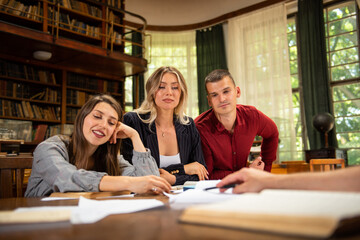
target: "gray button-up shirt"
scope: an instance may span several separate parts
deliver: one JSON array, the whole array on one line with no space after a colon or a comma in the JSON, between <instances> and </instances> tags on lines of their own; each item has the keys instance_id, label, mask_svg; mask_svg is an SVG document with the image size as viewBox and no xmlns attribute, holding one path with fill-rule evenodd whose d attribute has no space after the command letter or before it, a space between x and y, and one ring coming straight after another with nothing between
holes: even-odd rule
<instances>
[{"instance_id":1,"label":"gray button-up shirt","mask_svg":"<svg viewBox=\"0 0 360 240\"><path fill-rule=\"evenodd\" d=\"M69 157L66 145L62 139L58 136L52 136L38 145L34 152L34 157L31 174L25 194L25 197L34 197L47 196L54 192L79 192L83 191L90 192L99 192L99 184L103 176L107 175L107 173L103 172L90 171L82 169L78 169L73 164L69 163ZM146 152L134 152L132 159L133 166L120 155L118 157L121 175L126 176L137 176L154 175L159 176L159 171L156 163L149 150Z\"/></svg>"}]
</instances>

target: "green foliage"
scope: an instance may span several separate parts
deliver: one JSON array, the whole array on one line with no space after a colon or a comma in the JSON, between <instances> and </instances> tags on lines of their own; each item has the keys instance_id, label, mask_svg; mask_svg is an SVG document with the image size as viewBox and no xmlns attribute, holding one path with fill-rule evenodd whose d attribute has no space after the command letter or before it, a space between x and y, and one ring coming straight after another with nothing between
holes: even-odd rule
<instances>
[{"instance_id":1,"label":"green foliage","mask_svg":"<svg viewBox=\"0 0 360 240\"><path fill-rule=\"evenodd\" d=\"M351 149L347 151L348 159L348 165L360 165L360 149Z\"/></svg>"},{"instance_id":2,"label":"green foliage","mask_svg":"<svg viewBox=\"0 0 360 240\"><path fill-rule=\"evenodd\" d=\"M335 86L332 88L333 92L333 100L335 101L339 101L355 99L360 98L360 83L355 83L353 84L347 84Z\"/></svg>"},{"instance_id":3,"label":"green foliage","mask_svg":"<svg viewBox=\"0 0 360 240\"><path fill-rule=\"evenodd\" d=\"M349 101L335 102L334 105L334 111L335 117L349 116L360 115L360 100L347 100Z\"/></svg>"},{"instance_id":4,"label":"green foliage","mask_svg":"<svg viewBox=\"0 0 360 240\"><path fill-rule=\"evenodd\" d=\"M354 116L356 117L342 117L336 118L335 125L336 123L336 129L337 133L351 132L355 129L360 129L360 117L358 116ZM360 147L359 145L358 147Z\"/></svg>"},{"instance_id":5,"label":"green foliage","mask_svg":"<svg viewBox=\"0 0 360 240\"><path fill-rule=\"evenodd\" d=\"M356 63L352 64L344 65L332 68L331 69L331 80L334 81L344 80L348 79L359 78L360 76L360 68L359 63Z\"/></svg>"}]
</instances>

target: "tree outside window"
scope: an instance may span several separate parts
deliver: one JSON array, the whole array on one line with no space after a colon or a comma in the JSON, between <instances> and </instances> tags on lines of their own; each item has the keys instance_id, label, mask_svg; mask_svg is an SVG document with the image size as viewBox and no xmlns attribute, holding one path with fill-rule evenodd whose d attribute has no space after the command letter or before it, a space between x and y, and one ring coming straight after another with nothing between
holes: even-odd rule
<instances>
[{"instance_id":1,"label":"tree outside window","mask_svg":"<svg viewBox=\"0 0 360 240\"><path fill-rule=\"evenodd\" d=\"M339 148L348 149L348 165L360 164L360 88L359 35L359 12L355 1L346 1L339 4L327 6L324 10L328 67L330 84L332 92L333 104L337 137Z\"/></svg>"}]
</instances>

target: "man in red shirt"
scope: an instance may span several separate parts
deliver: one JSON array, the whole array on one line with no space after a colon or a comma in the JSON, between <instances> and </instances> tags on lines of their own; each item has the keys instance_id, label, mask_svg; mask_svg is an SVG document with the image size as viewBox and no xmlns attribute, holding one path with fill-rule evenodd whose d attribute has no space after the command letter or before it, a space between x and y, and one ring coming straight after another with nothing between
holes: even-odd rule
<instances>
[{"instance_id":1,"label":"man in red shirt","mask_svg":"<svg viewBox=\"0 0 360 240\"><path fill-rule=\"evenodd\" d=\"M211 72L205 79L205 85L207 92L208 103L212 108L198 116L195 120L196 125L200 134L202 143L202 147L210 179L221 179L230 174L237 171L242 168L247 166L247 161L255 136L261 136L262 140L260 157L255 160L249 167L253 167L263 169L269 172L271 171L272 163L276 158L276 154L278 143L278 130L276 124L267 116L252 106L242 105L236 103L241 94L240 88L236 86L231 74L226 70L218 69Z\"/></svg>"}]
</instances>

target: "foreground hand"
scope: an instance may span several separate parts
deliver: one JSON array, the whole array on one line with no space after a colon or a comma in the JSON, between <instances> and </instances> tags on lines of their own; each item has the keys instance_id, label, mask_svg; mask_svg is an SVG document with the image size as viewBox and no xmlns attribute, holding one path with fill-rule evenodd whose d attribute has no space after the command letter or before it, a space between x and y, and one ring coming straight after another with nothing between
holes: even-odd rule
<instances>
[{"instance_id":1,"label":"foreground hand","mask_svg":"<svg viewBox=\"0 0 360 240\"><path fill-rule=\"evenodd\" d=\"M233 188L233 193L255 192L259 192L266 188L268 182L273 181L276 176L272 174L265 171L261 171L257 169L249 168L243 168L238 171L229 175L222 179L222 181L215 186L219 187L221 193L227 190L220 188L224 186L230 184L238 184Z\"/></svg>"},{"instance_id":2,"label":"foreground hand","mask_svg":"<svg viewBox=\"0 0 360 240\"><path fill-rule=\"evenodd\" d=\"M257 157L249 166L249 168L253 168L261 170L264 170L265 164L262 160L262 158L261 157Z\"/></svg>"},{"instance_id":3,"label":"foreground hand","mask_svg":"<svg viewBox=\"0 0 360 240\"><path fill-rule=\"evenodd\" d=\"M124 124L119 121L117 124L113 134L112 135L109 140L110 143L112 144L116 144L117 138L123 139L127 138L131 138L137 133L136 130Z\"/></svg>"},{"instance_id":4,"label":"foreground hand","mask_svg":"<svg viewBox=\"0 0 360 240\"><path fill-rule=\"evenodd\" d=\"M160 175L160 177L165 178L163 179L167 180L167 183L168 181L170 185L174 185L176 181L176 177L175 176L171 174L167 171L163 169L159 169Z\"/></svg>"},{"instance_id":5,"label":"foreground hand","mask_svg":"<svg viewBox=\"0 0 360 240\"><path fill-rule=\"evenodd\" d=\"M171 185L164 179L163 178L152 175L148 176L138 177L133 177L131 178L130 191L141 194L142 193L148 193L161 194L165 192L169 193L171 189Z\"/></svg>"},{"instance_id":6,"label":"foreground hand","mask_svg":"<svg viewBox=\"0 0 360 240\"><path fill-rule=\"evenodd\" d=\"M201 180L209 179L208 176L209 174L205 167L201 164L197 162L193 162L185 165L184 166L184 170L187 175L198 175L200 181Z\"/></svg>"}]
</instances>

